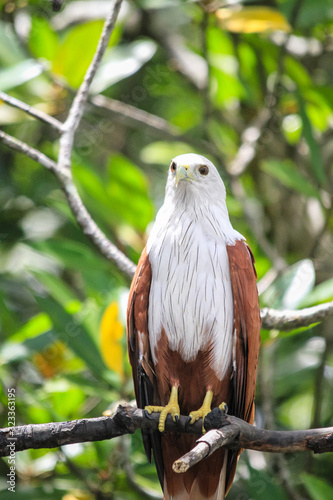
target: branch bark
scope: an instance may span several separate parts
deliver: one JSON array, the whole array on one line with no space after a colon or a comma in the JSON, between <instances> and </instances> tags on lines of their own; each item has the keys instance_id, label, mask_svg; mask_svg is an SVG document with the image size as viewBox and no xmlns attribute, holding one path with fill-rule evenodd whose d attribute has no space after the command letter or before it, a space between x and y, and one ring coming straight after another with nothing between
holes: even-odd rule
<instances>
[{"instance_id":1,"label":"branch bark","mask_svg":"<svg viewBox=\"0 0 333 500\"><path fill-rule=\"evenodd\" d=\"M269 308L263 308L261 311L262 327L269 330L274 329L286 331L311 325L312 324L320 322L325 318L333 315L333 301L330 302L299 310L276 310Z\"/></svg>"},{"instance_id":2,"label":"branch bark","mask_svg":"<svg viewBox=\"0 0 333 500\"><path fill-rule=\"evenodd\" d=\"M129 405L119 405L113 416L54 423L27 425L0 429L0 456L7 456L12 453L28 449L53 448L68 444L97 441L115 438L125 434L132 434L138 429L158 430L159 413L155 413L149 416L142 410ZM333 427L295 431L272 431L259 429L235 417L220 412L218 419L215 410L210 414L214 416L210 419L208 414L204 423L209 422L221 428L209 430L206 434L199 438L197 446L187 454L175 462L174 469L178 472L183 472L202 459L208 456L221 446L234 449L244 448L268 452L282 453L312 451L316 453L333 452ZM166 419L166 430L200 435L202 430L202 424L200 419L193 425L188 425L188 416L180 416L178 423L174 423L170 415Z\"/></svg>"},{"instance_id":3,"label":"branch bark","mask_svg":"<svg viewBox=\"0 0 333 500\"><path fill-rule=\"evenodd\" d=\"M0 100L13 107L19 109L33 117L45 123L50 125L58 131L62 131L63 125L60 121L53 117L25 103L16 98L12 97L1 91L0 92Z\"/></svg>"}]
</instances>

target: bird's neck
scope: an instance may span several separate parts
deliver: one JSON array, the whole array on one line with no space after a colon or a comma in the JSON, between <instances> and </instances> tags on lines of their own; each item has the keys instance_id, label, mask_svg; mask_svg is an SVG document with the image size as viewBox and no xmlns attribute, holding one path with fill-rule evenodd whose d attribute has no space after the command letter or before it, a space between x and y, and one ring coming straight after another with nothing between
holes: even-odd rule
<instances>
[{"instance_id":1,"label":"bird's neck","mask_svg":"<svg viewBox=\"0 0 333 500\"><path fill-rule=\"evenodd\" d=\"M200 203L196 200L189 201L185 196L184 199L175 201L170 198L166 198L165 202L158 213L155 224L149 238L147 246L148 251L154 243L162 243L167 233L173 233L177 239L182 237L191 225L195 225L205 238L222 241L227 245L234 245L237 240L244 239L242 235L233 229L229 217L226 205L224 200L217 202L204 202Z\"/></svg>"}]
</instances>

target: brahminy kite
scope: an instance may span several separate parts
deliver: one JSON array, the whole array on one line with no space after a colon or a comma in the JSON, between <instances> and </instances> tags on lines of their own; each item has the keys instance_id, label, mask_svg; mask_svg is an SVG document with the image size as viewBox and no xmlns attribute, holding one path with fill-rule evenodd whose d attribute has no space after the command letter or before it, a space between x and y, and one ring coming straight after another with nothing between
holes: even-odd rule
<instances>
[{"instance_id":1,"label":"brahminy kite","mask_svg":"<svg viewBox=\"0 0 333 500\"><path fill-rule=\"evenodd\" d=\"M215 166L205 157L195 154L186 154L173 158L169 170L164 203L157 215L156 220L140 259L130 290L127 315L128 349L132 367L137 406L150 412L160 412L159 431L143 432L144 447L150 460L152 449L165 500L219 500L224 498L232 483L240 451L220 449L183 474L174 473L172 463L195 446L196 437L192 434L180 434L164 431L166 415L170 413L175 421L180 414L190 416L191 423L206 416L213 408L226 404L230 413L250 423L254 421L254 399L260 338L260 315L253 255L240 233L232 228L227 210L225 186Z\"/></svg>"}]
</instances>

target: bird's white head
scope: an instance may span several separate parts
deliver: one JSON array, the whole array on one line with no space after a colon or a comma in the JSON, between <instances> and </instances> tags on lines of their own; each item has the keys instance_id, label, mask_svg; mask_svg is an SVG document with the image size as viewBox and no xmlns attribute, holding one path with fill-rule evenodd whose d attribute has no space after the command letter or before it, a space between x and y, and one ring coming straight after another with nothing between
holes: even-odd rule
<instances>
[{"instance_id":1,"label":"bird's white head","mask_svg":"<svg viewBox=\"0 0 333 500\"><path fill-rule=\"evenodd\" d=\"M171 161L166 188L166 196L171 197L175 200L188 200L195 199L199 202L205 200L212 202L222 203L225 201L226 193L224 184L216 168L211 161L203 156L196 154L184 154L176 157Z\"/></svg>"},{"instance_id":2,"label":"bird's white head","mask_svg":"<svg viewBox=\"0 0 333 500\"><path fill-rule=\"evenodd\" d=\"M188 230L194 220L200 226L207 238L220 236L227 244L234 245L236 240L244 239L242 235L233 229L229 219L226 203L226 192L224 184L216 168L210 160L198 154L184 154L173 158L170 164L164 203L157 215L156 221L148 239L147 248L148 254L153 247L157 255L162 255L161 245L164 245L166 232L170 231L179 239L179 231L189 235Z\"/></svg>"}]
</instances>

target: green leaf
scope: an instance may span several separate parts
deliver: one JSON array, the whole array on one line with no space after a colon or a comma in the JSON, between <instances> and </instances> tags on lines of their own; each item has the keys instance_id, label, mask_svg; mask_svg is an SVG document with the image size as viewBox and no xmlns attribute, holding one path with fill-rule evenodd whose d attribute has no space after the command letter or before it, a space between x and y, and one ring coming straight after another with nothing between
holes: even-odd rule
<instances>
[{"instance_id":1,"label":"green leaf","mask_svg":"<svg viewBox=\"0 0 333 500\"><path fill-rule=\"evenodd\" d=\"M82 82L85 74L95 53L99 39L103 26L103 22L99 20L84 23L71 28L63 40L59 45L54 55L52 69L56 74L64 76L72 87L78 88ZM117 25L113 32L108 45L110 48L118 40L120 33L120 25ZM102 67L107 63L109 57L113 57L112 53L116 49L112 47L111 51L107 51L103 58ZM102 77L105 71L100 68L94 79L99 78L105 82L104 85L109 86L106 82L106 76ZM107 78L112 79L112 76L110 73ZM108 68L109 72L111 73L112 69Z\"/></svg>"},{"instance_id":2,"label":"green leaf","mask_svg":"<svg viewBox=\"0 0 333 500\"><path fill-rule=\"evenodd\" d=\"M314 305L319 304L333 300L333 278L323 282L316 286L310 294L302 301L301 306L306 307Z\"/></svg>"},{"instance_id":3,"label":"green leaf","mask_svg":"<svg viewBox=\"0 0 333 500\"><path fill-rule=\"evenodd\" d=\"M48 315L44 313L39 313L28 320L22 328L21 328L13 335L10 338L12 342L22 342L27 339L37 336L50 330L52 326L52 323Z\"/></svg>"},{"instance_id":4,"label":"green leaf","mask_svg":"<svg viewBox=\"0 0 333 500\"><path fill-rule=\"evenodd\" d=\"M147 225L151 220L153 215L153 207L148 195L148 183L146 178L139 168L126 158L119 155L116 155L110 158L108 165L108 183L106 187L111 202L114 209L114 216L119 219L119 217L139 230L144 231Z\"/></svg>"},{"instance_id":5,"label":"green leaf","mask_svg":"<svg viewBox=\"0 0 333 500\"><path fill-rule=\"evenodd\" d=\"M315 2L312 0L304 0L297 16L297 29L304 29L312 27L320 23L329 23L332 19L332 0L322 0ZM288 1L279 2L280 8L286 15L289 20L295 7L295 1L288 0Z\"/></svg>"},{"instance_id":6,"label":"green leaf","mask_svg":"<svg viewBox=\"0 0 333 500\"><path fill-rule=\"evenodd\" d=\"M324 480L309 474L305 473L301 473L300 478L302 481L312 500L327 500L333 497L333 486L329 484Z\"/></svg>"},{"instance_id":7,"label":"green leaf","mask_svg":"<svg viewBox=\"0 0 333 500\"><path fill-rule=\"evenodd\" d=\"M312 290L315 280L315 271L312 261L308 259L304 259L291 266L282 273L282 275L275 279L273 283L268 288L261 296L261 298L265 305L278 309L296 309L307 294Z\"/></svg>"},{"instance_id":8,"label":"green leaf","mask_svg":"<svg viewBox=\"0 0 333 500\"><path fill-rule=\"evenodd\" d=\"M32 18L32 22L31 29L29 39L29 47L32 53L37 57L42 57L50 61L52 61L55 56L56 52L58 48L58 41L56 33L52 29L48 21L43 17L35 16Z\"/></svg>"},{"instance_id":9,"label":"green leaf","mask_svg":"<svg viewBox=\"0 0 333 500\"><path fill-rule=\"evenodd\" d=\"M50 297L45 298L38 296L34 297L43 311L48 314L53 324L54 331L59 339L65 343L73 352L85 362L87 366L97 378L107 380L107 369L96 345L87 331L78 321L75 317L71 315L56 301Z\"/></svg>"},{"instance_id":10,"label":"green leaf","mask_svg":"<svg viewBox=\"0 0 333 500\"><path fill-rule=\"evenodd\" d=\"M141 149L141 153L140 157L142 161L146 163L159 164L164 166L166 173L170 162L172 158L180 154L190 153L194 152L193 146L190 146L182 142L174 142L158 141L149 144Z\"/></svg>"},{"instance_id":11,"label":"green leaf","mask_svg":"<svg viewBox=\"0 0 333 500\"><path fill-rule=\"evenodd\" d=\"M0 66L10 66L15 64L26 59L26 54L22 44L19 39L14 32L12 24L8 22L0 21ZM0 87L1 90L5 90L1 86Z\"/></svg>"},{"instance_id":12,"label":"green leaf","mask_svg":"<svg viewBox=\"0 0 333 500\"><path fill-rule=\"evenodd\" d=\"M295 190L306 196L319 198L319 192L304 175L300 172L295 164L290 160L286 160L282 161L274 159L269 159L261 162L260 166L263 171L274 177L287 187Z\"/></svg>"},{"instance_id":13,"label":"green leaf","mask_svg":"<svg viewBox=\"0 0 333 500\"><path fill-rule=\"evenodd\" d=\"M72 87L78 88L82 82L85 74L94 55L103 26L103 22L99 20L78 25L71 29L66 35L62 43L60 43L53 60L53 71L58 75L64 76Z\"/></svg>"},{"instance_id":14,"label":"green leaf","mask_svg":"<svg viewBox=\"0 0 333 500\"><path fill-rule=\"evenodd\" d=\"M313 404L313 391L305 392L300 390L294 392L295 395L289 398L282 403L280 403L279 410L279 417L281 421L287 428L296 430L301 429L308 429L311 425L311 416ZM305 375L297 365L292 368L294 368L294 377L290 384L296 384L295 377L299 378L297 386L299 387L302 383ZM287 376L283 383L288 383Z\"/></svg>"},{"instance_id":15,"label":"green leaf","mask_svg":"<svg viewBox=\"0 0 333 500\"><path fill-rule=\"evenodd\" d=\"M50 343L54 342L55 338L53 332L50 330L29 338L22 342L18 342L16 338L14 342L13 339L3 344L0 351L0 355L2 362L6 362L8 363L28 358L37 351L40 351L46 348Z\"/></svg>"},{"instance_id":16,"label":"green leaf","mask_svg":"<svg viewBox=\"0 0 333 500\"><path fill-rule=\"evenodd\" d=\"M72 270L82 271L82 263L83 261L88 268L96 269L102 269L104 270L108 269L108 263L102 259L96 254L86 245L82 243L65 239L51 239L47 240L34 242L30 245L47 255L51 255L61 262L64 266Z\"/></svg>"},{"instance_id":17,"label":"green leaf","mask_svg":"<svg viewBox=\"0 0 333 500\"><path fill-rule=\"evenodd\" d=\"M299 105L299 111L303 124L303 135L309 147L311 158L312 169L315 176L320 185L325 186L327 181L320 149L318 144L314 136L311 123L309 119L304 101L302 96L300 92L297 92L297 96Z\"/></svg>"},{"instance_id":18,"label":"green leaf","mask_svg":"<svg viewBox=\"0 0 333 500\"><path fill-rule=\"evenodd\" d=\"M141 40L117 47L113 47L107 51L92 83L90 90L91 93L99 93L101 92L113 84L135 73L148 61L152 58L156 51L156 44L150 40Z\"/></svg>"},{"instance_id":19,"label":"green leaf","mask_svg":"<svg viewBox=\"0 0 333 500\"><path fill-rule=\"evenodd\" d=\"M73 175L75 180L79 185L79 189L84 199L88 197L90 202L94 207L94 212L98 212L102 217L106 210L108 211L112 210L112 201L110 199L106 190L106 185L101 176L96 173L93 167L87 164L73 164Z\"/></svg>"},{"instance_id":20,"label":"green leaf","mask_svg":"<svg viewBox=\"0 0 333 500\"><path fill-rule=\"evenodd\" d=\"M312 83L309 73L307 71L305 66L295 59L290 56L286 56L284 60L285 68L288 75L292 80L294 82L300 87L309 87Z\"/></svg>"},{"instance_id":21,"label":"green leaf","mask_svg":"<svg viewBox=\"0 0 333 500\"><path fill-rule=\"evenodd\" d=\"M68 304L72 302L77 300L77 298L73 292L67 284L57 276L44 272L35 271L34 274L39 282L43 285L54 298L65 307Z\"/></svg>"},{"instance_id":22,"label":"green leaf","mask_svg":"<svg viewBox=\"0 0 333 500\"><path fill-rule=\"evenodd\" d=\"M41 64L36 61L32 59L25 59L27 60L18 63L13 66L0 70L0 88L2 91L6 91L21 85L38 76L43 72L43 68Z\"/></svg>"},{"instance_id":23,"label":"green leaf","mask_svg":"<svg viewBox=\"0 0 333 500\"><path fill-rule=\"evenodd\" d=\"M248 469L250 473L250 476L246 483L245 489L246 493L243 499L267 500L286 500L285 492L281 486L276 482L274 477L270 476L264 469L256 470L249 465ZM243 496L238 497L243 498ZM237 498L237 495L234 497Z\"/></svg>"}]
</instances>

